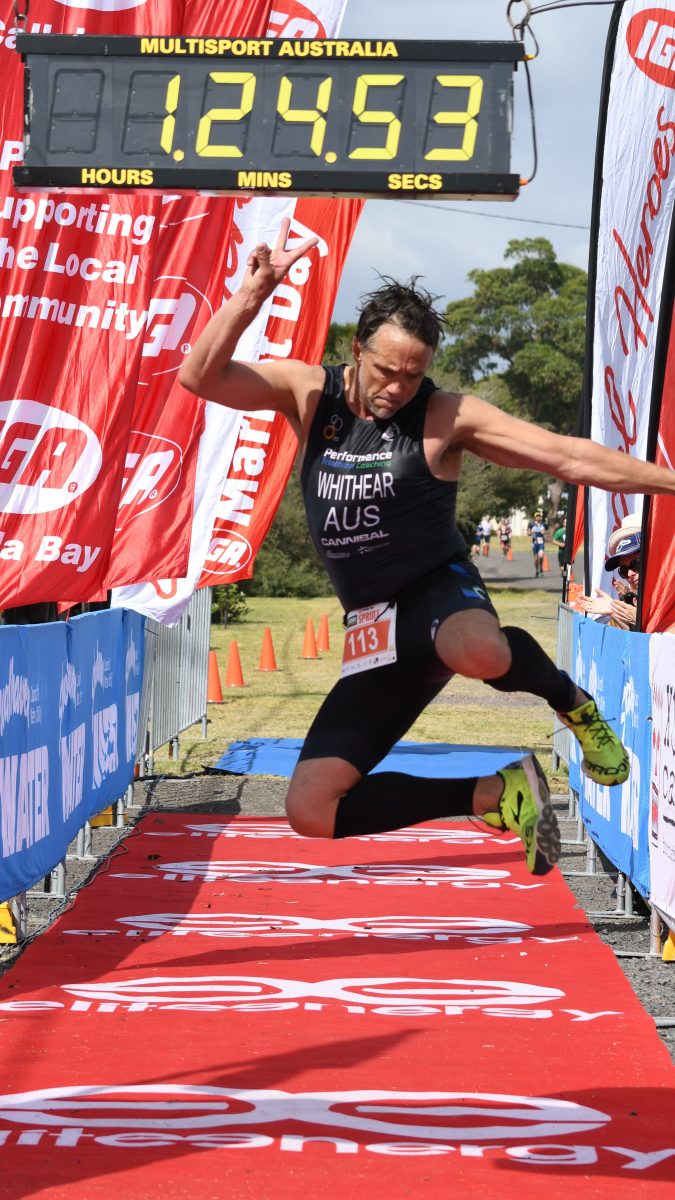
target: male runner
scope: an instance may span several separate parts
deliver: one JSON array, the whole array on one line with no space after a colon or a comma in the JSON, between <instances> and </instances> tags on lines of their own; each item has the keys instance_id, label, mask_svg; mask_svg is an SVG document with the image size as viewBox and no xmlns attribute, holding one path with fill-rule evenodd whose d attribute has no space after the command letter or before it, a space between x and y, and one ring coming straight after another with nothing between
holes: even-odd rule
<instances>
[{"instance_id":1,"label":"male runner","mask_svg":"<svg viewBox=\"0 0 675 1200\"><path fill-rule=\"evenodd\" d=\"M350 365L326 368L297 361L240 362L233 359L239 338L296 260L309 252L316 238L286 250L289 222L284 220L275 248L260 244L250 253L241 287L210 320L182 366L180 382L196 394L242 411L275 410L285 415L298 437L303 491L311 534L346 612L345 672L323 702L307 736L287 794L287 813L293 829L305 836L334 838L384 831L434 819L474 814L495 828L512 830L522 837L529 871L545 875L559 858L559 834L544 773L532 754L488 777L440 780L371 771L455 673L481 679L500 692L527 691L546 699L582 744L585 771L599 783L623 783L629 772L627 753L591 698L558 669L527 631L502 627L453 518L463 450L498 464L544 472L568 481L616 491L675 494L675 473L583 439L561 436L508 415L480 398L442 391L427 377L444 320L433 308L433 298L415 287L388 281L368 299L359 316Z\"/></svg>"}]
</instances>

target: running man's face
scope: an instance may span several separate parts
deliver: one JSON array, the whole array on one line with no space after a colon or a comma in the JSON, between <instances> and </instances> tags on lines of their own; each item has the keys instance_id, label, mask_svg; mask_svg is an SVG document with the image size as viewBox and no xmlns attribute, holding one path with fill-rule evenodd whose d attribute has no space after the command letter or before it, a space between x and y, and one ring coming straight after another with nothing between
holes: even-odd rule
<instances>
[{"instance_id":1,"label":"running man's face","mask_svg":"<svg viewBox=\"0 0 675 1200\"><path fill-rule=\"evenodd\" d=\"M362 346L357 339L353 339L352 348L355 362L357 395L361 408L374 417L387 420L414 397L430 367L433 357L432 349L394 324L386 323L378 328L366 346Z\"/></svg>"}]
</instances>

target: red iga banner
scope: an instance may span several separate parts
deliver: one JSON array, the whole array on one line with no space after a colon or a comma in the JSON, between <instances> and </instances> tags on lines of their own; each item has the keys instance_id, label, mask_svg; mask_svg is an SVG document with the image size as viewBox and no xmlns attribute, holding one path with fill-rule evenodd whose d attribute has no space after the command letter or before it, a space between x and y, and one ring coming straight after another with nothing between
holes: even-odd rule
<instances>
[{"instance_id":1,"label":"red iga banner","mask_svg":"<svg viewBox=\"0 0 675 1200\"><path fill-rule=\"evenodd\" d=\"M278 508L297 451L297 441L284 418L273 412L250 413L241 421L230 472L224 488L199 586L227 583L252 576L254 560ZM260 361L293 357L312 363L320 363L343 265L364 202L360 200L299 199L295 205L288 243L316 234L319 238L318 246L297 262L274 294L261 348Z\"/></svg>"},{"instance_id":2,"label":"red iga banner","mask_svg":"<svg viewBox=\"0 0 675 1200\"><path fill-rule=\"evenodd\" d=\"M148 264L160 203L151 197L111 196L96 191L88 197L13 191L11 169L22 156L23 68L16 50L12 2L0 6L0 107L2 134L0 156L0 606L69 597L85 598L102 585L110 552L113 527L108 515L116 510L144 340L149 296ZM112 8L106 0L77 4L72 0L32 0L26 32L143 32L148 21L167 33L179 18L179 6L171 3L130 4L122 0Z\"/></svg>"},{"instance_id":3,"label":"red iga banner","mask_svg":"<svg viewBox=\"0 0 675 1200\"><path fill-rule=\"evenodd\" d=\"M0 4L0 109L4 141L0 142L0 607L46 600L85 600L107 587L110 570L128 580L185 568L188 556L197 446L203 426L203 407L174 384L180 358L220 297L231 222L231 200L94 192L87 195L14 192L11 171L22 155L23 68L16 50L12 4ZM261 33L268 26L269 0L224 5L211 0L187 6L185 0L32 0L26 32L140 34L229 27L229 32ZM113 544L117 507L120 530Z\"/></svg>"},{"instance_id":4,"label":"red iga banner","mask_svg":"<svg viewBox=\"0 0 675 1200\"><path fill-rule=\"evenodd\" d=\"M168 196L164 197L153 264L149 323L152 330L144 345L111 561L105 584L110 588L151 578L182 577L188 570L199 446L205 426L204 402L182 389L176 378L183 359L220 303L231 254L233 199L216 196ZM260 36L266 32L271 0L251 0L243 6L235 0L227 4L204 0L190 9L189 28L184 21L180 33L221 29L233 36Z\"/></svg>"}]
</instances>

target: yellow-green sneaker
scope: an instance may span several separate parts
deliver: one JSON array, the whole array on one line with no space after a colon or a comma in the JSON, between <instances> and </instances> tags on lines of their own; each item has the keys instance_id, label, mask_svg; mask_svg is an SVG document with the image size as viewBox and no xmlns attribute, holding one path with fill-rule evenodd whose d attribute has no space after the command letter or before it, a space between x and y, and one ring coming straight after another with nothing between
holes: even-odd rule
<instances>
[{"instance_id":1,"label":"yellow-green sneaker","mask_svg":"<svg viewBox=\"0 0 675 1200\"><path fill-rule=\"evenodd\" d=\"M528 870L535 875L546 875L558 861L560 856L560 834L556 816L550 801L550 791L542 768L535 755L528 755L522 759L510 764L497 772L503 780L504 785L497 812L485 813L482 818L488 825L517 833L523 842Z\"/></svg>"},{"instance_id":2,"label":"yellow-green sneaker","mask_svg":"<svg viewBox=\"0 0 675 1200\"><path fill-rule=\"evenodd\" d=\"M596 783L609 786L623 784L629 776L630 766L627 752L621 741L600 712L594 699L590 696L583 704L568 712L558 714L561 721L575 736L583 752L582 771Z\"/></svg>"}]
</instances>

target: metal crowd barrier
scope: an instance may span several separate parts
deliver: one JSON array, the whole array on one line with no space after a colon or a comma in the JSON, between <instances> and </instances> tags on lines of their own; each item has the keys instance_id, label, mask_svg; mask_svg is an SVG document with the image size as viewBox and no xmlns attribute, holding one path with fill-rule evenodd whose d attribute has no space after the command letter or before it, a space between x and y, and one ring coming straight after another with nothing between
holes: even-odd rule
<instances>
[{"instance_id":1,"label":"metal crowd barrier","mask_svg":"<svg viewBox=\"0 0 675 1200\"><path fill-rule=\"evenodd\" d=\"M560 603L558 607L557 642L557 666L573 677L573 610L566 604ZM561 762L569 768L571 734L568 728L561 723L556 716L554 720L552 763L554 771L558 769Z\"/></svg>"},{"instance_id":2,"label":"metal crowd barrier","mask_svg":"<svg viewBox=\"0 0 675 1200\"><path fill-rule=\"evenodd\" d=\"M145 677L141 706L145 703L147 716L143 727L147 732L142 765L151 774L154 769L154 753L161 746L171 742L174 757L178 754L179 735L191 726L201 721L203 736L207 737L207 697L212 595L210 587L195 592L185 613L177 625L169 628L151 620L146 621L146 654L147 696Z\"/></svg>"}]
</instances>

